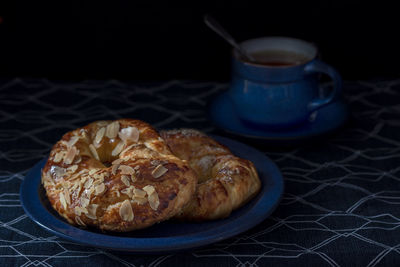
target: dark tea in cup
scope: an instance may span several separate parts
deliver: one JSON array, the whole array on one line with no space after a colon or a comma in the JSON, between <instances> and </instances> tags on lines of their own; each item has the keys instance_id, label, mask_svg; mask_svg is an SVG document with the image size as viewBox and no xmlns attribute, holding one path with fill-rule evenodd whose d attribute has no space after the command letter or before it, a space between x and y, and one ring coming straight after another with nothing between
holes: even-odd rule
<instances>
[{"instance_id":1,"label":"dark tea in cup","mask_svg":"<svg viewBox=\"0 0 400 267\"><path fill-rule=\"evenodd\" d=\"M310 57L303 54L291 51L277 50L261 50L257 51L250 53L250 54L255 60L257 64L260 64L273 67L279 67L299 65L304 63L310 60Z\"/></svg>"}]
</instances>

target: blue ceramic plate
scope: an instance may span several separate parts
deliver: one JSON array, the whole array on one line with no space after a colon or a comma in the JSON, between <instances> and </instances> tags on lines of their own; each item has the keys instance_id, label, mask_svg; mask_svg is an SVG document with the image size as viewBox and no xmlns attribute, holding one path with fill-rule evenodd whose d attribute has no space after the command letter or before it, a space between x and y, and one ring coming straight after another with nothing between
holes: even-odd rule
<instances>
[{"instance_id":1,"label":"blue ceramic plate","mask_svg":"<svg viewBox=\"0 0 400 267\"><path fill-rule=\"evenodd\" d=\"M275 130L264 128L253 128L243 124L239 118L235 115L235 111L229 97L225 92L215 98L211 105L209 110L211 119L216 126L221 129L232 134L249 138L278 141L297 140L305 139L330 132L341 126L348 119L348 111L347 107L343 101L339 100L328 105L320 109L311 116L313 120L296 127L284 130Z\"/></svg>"},{"instance_id":2,"label":"blue ceramic plate","mask_svg":"<svg viewBox=\"0 0 400 267\"><path fill-rule=\"evenodd\" d=\"M256 197L244 206L232 213L228 218L214 221L199 223L184 223L173 221L166 221L143 230L134 231L127 233L106 233L93 229L83 229L70 225L53 210L40 183L41 177L40 171L47 159L40 160L29 172L22 183L20 190L21 203L25 211L32 220L52 233L68 240L78 243L101 248L122 251L153 253L168 252L193 248L217 242L243 232L258 224L268 217L278 204L283 192L283 178L278 168L270 159L256 149L230 139L214 136L216 140L230 148L233 153L239 156L250 160L255 164L262 182L262 189Z\"/></svg>"}]
</instances>

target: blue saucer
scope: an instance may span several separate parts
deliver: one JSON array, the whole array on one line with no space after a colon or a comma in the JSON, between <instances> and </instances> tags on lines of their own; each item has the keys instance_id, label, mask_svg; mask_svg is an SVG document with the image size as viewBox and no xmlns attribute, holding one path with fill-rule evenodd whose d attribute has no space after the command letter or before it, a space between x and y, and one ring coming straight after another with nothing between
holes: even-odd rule
<instances>
[{"instance_id":1,"label":"blue saucer","mask_svg":"<svg viewBox=\"0 0 400 267\"><path fill-rule=\"evenodd\" d=\"M309 121L299 126L285 130L281 130L249 127L243 124L243 123L237 116L229 97L226 92L215 98L211 105L209 110L211 119L217 127L229 133L249 138L271 140L298 140L312 137L330 132L339 127L348 119L348 110L346 104L342 101L336 101L320 109L312 114Z\"/></svg>"},{"instance_id":2,"label":"blue saucer","mask_svg":"<svg viewBox=\"0 0 400 267\"><path fill-rule=\"evenodd\" d=\"M279 203L284 187L282 175L276 165L263 153L251 147L233 140L217 136L213 136L216 140L229 148L236 155L252 161L257 169L262 185L259 194L245 205L234 211L228 218L200 223L188 222L180 222L169 220L145 229L124 233L101 232L95 229L82 229L69 224L54 211L49 202L41 182L41 171L47 159L41 160L29 171L21 185L20 192L21 204L28 216L35 222L53 234L74 242L90 246L113 250L140 253L170 253L174 251L189 249L213 243L232 237L249 229L260 223L269 216Z\"/></svg>"}]
</instances>

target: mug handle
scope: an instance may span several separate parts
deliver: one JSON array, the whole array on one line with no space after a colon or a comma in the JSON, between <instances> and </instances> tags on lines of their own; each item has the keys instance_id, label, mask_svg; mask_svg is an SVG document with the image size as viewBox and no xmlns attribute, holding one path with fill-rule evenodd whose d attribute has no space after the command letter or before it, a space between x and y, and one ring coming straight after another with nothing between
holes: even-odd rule
<instances>
[{"instance_id":1,"label":"mug handle","mask_svg":"<svg viewBox=\"0 0 400 267\"><path fill-rule=\"evenodd\" d=\"M333 90L329 96L325 98L318 98L314 99L308 104L308 108L311 112L316 110L330 103L334 100L340 95L342 87L342 79L339 73L331 66L317 59L316 59L309 64L305 66L304 71L306 74L310 74L321 73L328 75L333 81Z\"/></svg>"}]
</instances>

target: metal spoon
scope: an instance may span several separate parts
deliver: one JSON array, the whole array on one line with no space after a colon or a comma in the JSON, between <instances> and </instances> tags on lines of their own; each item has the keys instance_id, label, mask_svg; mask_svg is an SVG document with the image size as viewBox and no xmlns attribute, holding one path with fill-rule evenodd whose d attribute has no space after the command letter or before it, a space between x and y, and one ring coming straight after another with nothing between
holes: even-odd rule
<instances>
[{"instance_id":1,"label":"metal spoon","mask_svg":"<svg viewBox=\"0 0 400 267\"><path fill-rule=\"evenodd\" d=\"M204 17L204 21L207 26L214 31L224 39L236 49L241 55L245 57L248 61L255 62L256 60L243 49L234 39L214 18L207 14Z\"/></svg>"}]
</instances>

